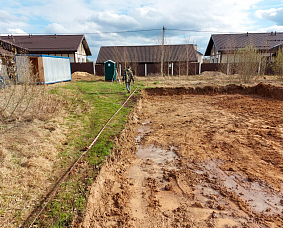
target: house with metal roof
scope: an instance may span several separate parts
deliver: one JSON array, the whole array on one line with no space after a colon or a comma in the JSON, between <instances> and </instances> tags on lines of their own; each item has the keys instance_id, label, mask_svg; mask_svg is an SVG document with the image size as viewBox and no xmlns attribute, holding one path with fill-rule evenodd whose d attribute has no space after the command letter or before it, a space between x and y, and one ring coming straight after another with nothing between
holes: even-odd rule
<instances>
[{"instance_id":1,"label":"house with metal roof","mask_svg":"<svg viewBox=\"0 0 283 228\"><path fill-rule=\"evenodd\" d=\"M162 48L162 45L129 46L101 46L96 63L96 75L104 75L104 70L103 65L106 61L111 60L115 62L118 69L117 69L121 76L121 74L123 69L125 69L127 65L131 65L133 70L136 75L142 76L146 76L152 74L160 74L161 69L162 53L163 51L164 72L166 75L189 74L195 74L196 66L191 66L195 63L198 63L199 56L202 54L196 50L196 46L192 44L186 44L182 45L164 45Z\"/></svg>"},{"instance_id":2,"label":"house with metal roof","mask_svg":"<svg viewBox=\"0 0 283 228\"><path fill-rule=\"evenodd\" d=\"M7 41L1 40L0 41L0 56L2 57L6 57L11 56L16 54L20 54L27 53L27 49L26 49L22 47Z\"/></svg>"},{"instance_id":3,"label":"house with metal roof","mask_svg":"<svg viewBox=\"0 0 283 228\"><path fill-rule=\"evenodd\" d=\"M263 56L269 60L276 51L275 46L282 45L283 41L283 32L272 32L270 33L252 33L230 34L215 34L211 35L207 48L205 52L205 56L210 56L210 63L228 63L230 58L233 58L233 54L234 54L239 50L247 47L251 47L256 49Z\"/></svg>"},{"instance_id":4,"label":"house with metal roof","mask_svg":"<svg viewBox=\"0 0 283 228\"><path fill-rule=\"evenodd\" d=\"M0 41L12 44L13 45L27 50L28 54L46 55L66 57L69 57L72 63L83 63L87 61L87 56L91 56L91 52L85 37L84 35L58 35L35 35L15 36L11 35L5 36L0 36Z\"/></svg>"}]
</instances>

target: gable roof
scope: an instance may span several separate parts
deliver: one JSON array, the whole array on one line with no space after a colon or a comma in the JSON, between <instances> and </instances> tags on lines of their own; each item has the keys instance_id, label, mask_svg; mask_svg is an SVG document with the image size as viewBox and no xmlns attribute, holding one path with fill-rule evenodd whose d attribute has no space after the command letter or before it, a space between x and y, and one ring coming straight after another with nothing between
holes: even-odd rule
<instances>
[{"instance_id":1,"label":"gable roof","mask_svg":"<svg viewBox=\"0 0 283 228\"><path fill-rule=\"evenodd\" d=\"M161 55L162 45L147 45L145 46L101 46L96 63L101 64L108 60L112 60L116 62L121 62L144 63L156 63L161 61ZM164 62L173 62L184 61L197 62L197 58L195 49L193 44L186 44L184 45L164 45Z\"/></svg>"},{"instance_id":2,"label":"gable roof","mask_svg":"<svg viewBox=\"0 0 283 228\"><path fill-rule=\"evenodd\" d=\"M209 56L211 52L211 50L214 44L218 52L223 52L234 51L238 49L243 48L247 46L252 46L262 51L267 51L276 46L283 43L283 33L281 32L274 32L269 33L253 33L231 34L215 34L211 35L205 54L205 56Z\"/></svg>"},{"instance_id":3,"label":"gable roof","mask_svg":"<svg viewBox=\"0 0 283 228\"><path fill-rule=\"evenodd\" d=\"M27 49L30 54L34 54L57 53L63 53L76 52L82 42L87 55L91 55L91 52L87 43L84 35L27 35L25 36L1 36L0 39L11 43Z\"/></svg>"}]
</instances>

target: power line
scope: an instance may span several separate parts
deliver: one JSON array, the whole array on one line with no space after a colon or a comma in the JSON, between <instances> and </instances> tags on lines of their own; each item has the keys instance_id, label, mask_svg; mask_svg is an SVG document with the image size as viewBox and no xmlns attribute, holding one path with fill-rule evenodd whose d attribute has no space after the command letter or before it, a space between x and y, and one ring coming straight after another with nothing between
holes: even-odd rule
<instances>
[{"instance_id":1,"label":"power line","mask_svg":"<svg viewBox=\"0 0 283 228\"><path fill-rule=\"evenodd\" d=\"M132 30L118 31L100 32L90 32L86 33L82 32L83 33L55 33L58 35L72 35L83 34L92 35L108 34L112 34L117 33L115 34L127 33L144 32L158 31L162 31L162 27L161 29L150 29ZM29 33L30 34L35 35L54 35L54 33ZM15 35L27 35L29 34L28 33L15 33ZM0 32L0 34L9 34L6 32Z\"/></svg>"},{"instance_id":2,"label":"power line","mask_svg":"<svg viewBox=\"0 0 283 228\"><path fill-rule=\"evenodd\" d=\"M147 29L133 30L115 31L110 31L102 32L104 31L98 32L94 32L70 33L57 33L57 35L75 35L79 34L92 35L111 34L115 34L132 33L147 32L158 31L162 32L163 28L156 28L152 29ZM165 29L165 30L170 31L188 32L203 33L208 33L221 34L225 33L229 34L238 33L240 32L215 31L203 30L183 29L167 28L166 28ZM37 35L54 35L54 33L30 33L28 34ZM29 35L26 33L17 33L13 35ZM9 34L6 32L0 32L0 34Z\"/></svg>"},{"instance_id":3,"label":"power line","mask_svg":"<svg viewBox=\"0 0 283 228\"><path fill-rule=\"evenodd\" d=\"M167 29L165 30L173 31L188 32L204 33L208 33L221 34L238 34L242 32L235 32L219 31L214 31L204 30L200 30L184 29ZM247 32L243 32L241 33L245 33Z\"/></svg>"}]
</instances>

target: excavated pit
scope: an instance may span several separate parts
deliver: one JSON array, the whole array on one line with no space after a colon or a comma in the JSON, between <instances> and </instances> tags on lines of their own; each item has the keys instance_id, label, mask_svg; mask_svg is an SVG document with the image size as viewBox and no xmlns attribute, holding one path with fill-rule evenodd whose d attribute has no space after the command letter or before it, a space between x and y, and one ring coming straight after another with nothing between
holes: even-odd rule
<instances>
[{"instance_id":1,"label":"excavated pit","mask_svg":"<svg viewBox=\"0 0 283 228\"><path fill-rule=\"evenodd\" d=\"M97 181L93 184L84 221L80 226L85 227L283 227L283 197L282 193L283 171L283 87L259 84L253 87L231 85L227 86L193 88L189 87L175 88L155 88L145 89L141 98L129 118L129 123L119 139L111 157L102 169Z\"/></svg>"}]
</instances>

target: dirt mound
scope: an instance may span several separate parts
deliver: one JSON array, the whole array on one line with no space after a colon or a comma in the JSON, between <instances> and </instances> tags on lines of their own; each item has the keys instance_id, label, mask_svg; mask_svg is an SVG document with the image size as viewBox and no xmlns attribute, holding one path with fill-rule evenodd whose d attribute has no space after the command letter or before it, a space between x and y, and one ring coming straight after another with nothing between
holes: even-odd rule
<instances>
[{"instance_id":1,"label":"dirt mound","mask_svg":"<svg viewBox=\"0 0 283 228\"><path fill-rule=\"evenodd\" d=\"M283 87L280 87L268 84L259 83L259 84L254 87L253 86L254 92L254 93L261 96L275 99L279 100L283 100Z\"/></svg>"},{"instance_id":2,"label":"dirt mound","mask_svg":"<svg viewBox=\"0 0 283 228\"><path fill-rule=\"evenodd\" d=\"M104 77L100 76L96 76L92 74L90 74L86 72L74 72L72 75L72 81L87 81L100 80L104 80Z\"/></svg>"},{"instance_id":3,"label":"dirt mound","mask_svg":"<svg viewBox=\"0 0 283 228\"><path fill-rule=\"evenodd\" d=\"M271 98L279 100L283 100L283 87L280 87L268 84L259 83L258 85L254 86L247 86L231 84L226 86L215 86L193 87L177 87L166 88L162 87L150 88L145 89L146 93L151 96L156 95L162 96L183 95L187 94L204 95L208 95L231 94L254 95L259 95L259 96Z\"/></svg>"}]
</instances>

